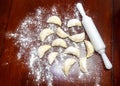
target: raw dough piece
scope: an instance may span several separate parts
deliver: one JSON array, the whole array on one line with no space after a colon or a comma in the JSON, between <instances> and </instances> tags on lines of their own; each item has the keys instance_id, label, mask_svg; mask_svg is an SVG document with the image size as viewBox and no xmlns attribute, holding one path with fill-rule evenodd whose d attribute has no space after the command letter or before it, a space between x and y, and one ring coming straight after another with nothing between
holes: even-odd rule
<instances>
[{"instance_id":1,"label":"raw dough piece","mask_svg":"<svg viewBox=\"0 0 120 86\"><path fill-rule=\"evenodd\" d=\"M38 54L41 59L44 55L51 47L50 45L43 45L39 47L38 50Z\"/></svg>"},{"instance_id":2,"label":"raw dough piece","mask_svg":"<svg viewBox=\"0 0 120 86\"><path fill-rule=\"evenodd\" d=\"M60 46L64 48L68 47L67 46L66 42L62 39L60 38L55 39L52 43L52 46Z\"/></svg>"},{"instance_id":3,"label":"raw dough piece","mask_svg":"<svg viewBox=\"0 0 120 86\"><path fill-rule=\"evenodd\" d=\"M77 19L72 19L68 21L67 27L80 26L81 26L81 22Z\"/></svg>"},{"instance_id":4,"label":"raw dough piece","mask_svg":"<svg viewBox=\"0 0 120 86\"><path fill-rule=\"evenodd\" d=\"M87 58L85 57L82 58L81 57L79 62L80 66L80 70L85 73L88 72L87 67Z\"/></svg>"},{"instance_id":5,"label":"raw dough piece","mask_svg":"<svg viewBox=\"0 0 120 86\"><path fill-rule=\"evenodd\" d=\"M61 26L62 23L59 17L57 16L52 16L48 18L47 23L51 23L56 24L60 26Z\"/></svg>"},{"instance_id":6,"label":"raw dough piece","mask_svg":"<svg viewBox=\"0 0 120 86\"><path fill-rule=\"evenodd\" d=\"M52 64L56 57L57 57L58 53L59 52L51 52L48 56L49 65L50 64Z\"/></svg>"},{"instance_id":7,"label":"raw dough piece","mask_svg":"<svg viewBox=\"0 0 120 86\"><path fill-rule=\"evenodd\" d=\"M79 59L80 55L80 50L77 48L70 46L72 47L68 47L65 51L64 53L69 54L71 54L78 57Z\"/></svg>"},{"instance_id":8,"label":"raw dough piece","mask_svg":"<svg viewBox=\"0 0 120 86\"><path fill-rule=\"evenodd\" d=\"M56 30L56 33L59 37L64 38L68 37L69 35L63 31L59 26Z\"/></svg>"},{"instance_id":9,"label":"raw dough piece","mask_svg":"<svg viewBox=\"0 0 120 86\"><path fill-rule=\"evenodd\" d=\"M63 72L64 70L65 75L69 75L68 74L70 70L70 69L72 66L76 61L76 60L72 58L67 58L69 59L65 60L63 67Z\"/></svg>"},{"instance_id":10,"label":"raw dough piece","mask_svg":"<svg viewBox=\"0 0 120 86\"><path fill-rule=\"evenodd\" d=\"M88 58L93 55L94 51L94 48L90 41L86 40L84 40L87 50L87 54L86 57Z\"/></svg>"},{"instance_id":11,"label":"raw dough piece","mask_svg":"<svg viewBox=\"0 0 120 86\"><path fill-rule=\"evenodd\" d=\"M84 32L82 33L73 35L69 37L72 41L77 42L82 42L85 38L85 33Z\"/></svg>"},{"instance_id":12,"label":"raw dough piece","mask_svg":"<svg viewBox=\"0 0 120 86\"><path fill-rule=\"evenodd\" d=\"M44 41L46 37L54 33L54 31L49 28L47 28L41 31L39 37L40 35L40 40L43 41Z\"/></svg>"}]
</instances>

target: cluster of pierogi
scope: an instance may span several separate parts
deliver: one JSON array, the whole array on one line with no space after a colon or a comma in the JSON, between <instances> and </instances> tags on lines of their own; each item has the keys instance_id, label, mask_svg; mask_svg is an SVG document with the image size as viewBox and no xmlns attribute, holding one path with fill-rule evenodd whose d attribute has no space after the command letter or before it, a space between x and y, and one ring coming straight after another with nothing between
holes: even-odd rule
<instances>
[{"instance_id":1,"label":"cluster of pierogi","mask_svg":"<svg viewBox=\"0 0 120 86\"><path fill-rule=\"evenodd\" d=\"M64 54L67 54L77 56L75 57L79 58L80 71L81 70L83 72L88 72L87 67L87 58L92 56L94 52L94 49L90 41L86 40L85 39L85 34L84 32L77 34L71 36L68 34L62 29L61 28L62 23L60 18L57 16L52 16L47 19L47 23L50 23L55 24L59 26L60 27L56 28L56 31L55 31L50 28L46 28L41 31L39 35L40 39L42 42L46 40L45 39L50 35L53 34L57 34L58 38L54 39L50 45L46 44L39 47L38 50L38 54L40 58L44 57L45 53L49 50L52 48L50 47L55 47L53 46L65 48ZM72 41L77 43L84 42L86 46L87 53L86 57L84 57L80 58L80 50L77 48L72 46L68 46L65 40L63 39L68 38ZM73 58L68 58L64 61L63 70L66 76L67 75L68 75L70 70L72 67L77 61ZM67 25L68 29L70 27L78 26L81 26L81 22L77 19L72 19L68 21ZM51 52L48 56L47 58L50 65L51 64L52 64L56 58L60 53L56 52Z\"/></svg>"}]
</instances>

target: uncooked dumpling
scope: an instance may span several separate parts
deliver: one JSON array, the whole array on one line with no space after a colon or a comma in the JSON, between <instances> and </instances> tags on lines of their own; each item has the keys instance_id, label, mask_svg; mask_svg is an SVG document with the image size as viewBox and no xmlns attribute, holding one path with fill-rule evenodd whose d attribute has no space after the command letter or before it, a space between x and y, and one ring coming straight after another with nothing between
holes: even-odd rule
<instances>
[{"instance_id":1,"label":"uncooked dumpling","mask_svg":"<svg viewBox=\"0 0 120 86\"><path fill-rule=\"evenodd\" d=\"M56 30L56 33L59 37L64 38L68 37L69 35L63 31L59 26Z\"/></svg>"},{"instance_id":2,"label":"uncooked dumpling","mask_svg":"<svg viewBox=\"0 0 120 86\"><path fill-rule=\"evenodd\" d=\"M39 37L40 35L40 40L43 41L44 41L46 37L54 33L54 31L49 28L47 28L41 31Z\"/></svg>"},{"instance_id":3,"label":"uncooked dumpling","mask_svg":"<svg viewBox=\"0 0 120 86\"><path fill-rule=\"evenodd\" d=\"M67 58L69 59L65 60L63 67L63 72L64 70L65 75L69 75L68 74L70 70L70 69L72 66L76 61L76 60L72 58Z\"/></svg>"},{"instance_id":4,"label":"uncooked dumpling","mask_svg":"<svg viewBox=\"0 0 120 86\"><path fill-rule=\"evenodd\" d=\"M77 19L72 19L68 21L67 27L80 26L81 26L81 22Z\"/></svg>"},{"instance_id":5,"label":"uncooked dumpling","mask_svg":"<svg viewBox=\"0 0 120 86\"><path fill-rule=\"evenodd\" d=\"M51 23L56 24L60 26L61 26L62 23L59 17L57 16L52 16L48 18L47 23Z\"/></svg>"},{"instance_id":6,"label":"uncooked dumpling","mask_svg":"<svg viewBox=\"0 0 120 86\"><path fill-rule=\"evenodd\" d=\"M77 48L70 46L72 47L68 47L65 51L64 53L69 54L71 54L78 57L79 59L80 55L80 50Z\"/></svg>"},{"instance_id":7,"label":"uncooked dumpling","mask_svg":"<svg viewBox=\"0 0 120 86\"><path fill-rule=\"evenodd\" d=\"M93 55L94 51L94 48L90 41L84 40L87 50L87 56L86 57L88 58Z\"/></svg>"},{"instance_id":8,"label":"uncooked dumpling","mask_svg":"<svg viewBox=\"0 0 120 86\"><path fill-rule=\"evenodd\" d=\"M85 57L81 58L80 59L80 63L79 61L80 66L80 70L85 73L88 72L87 67L87 58Z\"/></svg>"},{"instance_id":9,"label":"uncooked dumpling","mask_svg":"<svg viewBox=\"0 0 120 86\"><path fill-rule=\"evenodd\" d=\"M43 45L39 47L38 50L38 54L41 59L44 55L51 47L50 45Z\"/></svg>"},{"instance_id":10,"label":"uncooked dumpling","mask_svg":"<svg viewBox=\"0 0 120 86\"><path fill-rule=\"evenodd\" d=\"M52 43L52 46L58 46L66 48L67 46L66 42L62 39L60 38L55 39Z\"/></svg>"},{"instance_id":11,"label":"uncooked dumpling","mask_svg":"<svg viewBox=\"0 0 120 86\"><path fill-rule=\"evenodd\" d=\"M75 42L82 42L85 38L85 33L83 32L84 33L77 34L70 36L69 35L70 40L74 41Z\"/></svg>"},{"instance_id":12,"label":"uncooked dumpling","mask_svg":"<svg viewBox=\"0 0 120 86\"><path fill-rule=\"evenodd\" d=\"M48 56L49 65L50 64L52 64L56 57L57 57L58 53L59 52L51 52Z\"/></svg>"}]
</instances>

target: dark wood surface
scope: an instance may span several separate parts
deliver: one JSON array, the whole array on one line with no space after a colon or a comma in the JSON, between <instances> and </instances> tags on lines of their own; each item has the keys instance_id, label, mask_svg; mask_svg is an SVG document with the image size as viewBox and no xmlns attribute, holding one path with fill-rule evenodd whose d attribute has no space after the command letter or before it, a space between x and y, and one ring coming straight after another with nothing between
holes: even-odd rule
<instances>
[{"instance_id":1,"label":"dark wood surface","mask_svg":"<svg viewBox=\"0 0 120 86\"><path fill-rule=\"evenodd\" d=\"M26 64L24 64L25 60L25 59L18 60L16 54L18 51L18 47L13 44L15 40L9 39L6 36L7 33L10 32L14 33L21 22L27 15L31 13L35 13L35 9L39 8L37 7L42 7L48 10L49 11L51 7L55 5L58 6L59 14L63 16L65 16L64 15L68 8L72 11L70 11L71 15L75 4L78 2L82 2L84 7L86 11L87 9L87 14L92 17L95 23L98 28L98 30L103 38L104 41L106 45L106 52L109 58L113 65L113 67L110 71L105 69L102 61L99 55L97 53L95 58L99 58L94 60L96 61L98 60L102 66L97 66L101 69L97 72L100 72L100 77L99 75L100 80L99 85L95 84L95 79L91 80L89 81L91 82L85 82L81 80L77 80L73 82L70 82L66 80L58 79L54 79L53 81L53 85L56 86L119 86L120 74L120 61L119 63L120 57L120 29L120 21L119 23L120 17L120 1L118 0L92 0L51 0L47 1L39 0L0 0L0 86L35 86L37 85L35 81L33 81L33 77L30 77L28 74L30 70L28 68ZM48 82L44 81L43 82L39 82L41 86L46 86ZM90 75L93 76L95 75Z\"/></svg>"},{"instance_id":2,"label":"dark wood surface","mask_svg":"<svg viewBox=\"0 0 120 86\"><path fill-rule=\"evenodd\" d=\"M120 50L120 42L119 44L120 40L120 28L119 30L120 26L120 21L119 23L120 15L120 4L119 6L120 2L119 0L115 0L114 3L114 10L113 8L114 12L114 16L113 14L114 18L113 27L114 27L113 32L113 58L114 56L113 61L114 69L113 70L113 74L114 84L115 86L119 85L120 75L118 74L120 71L119 72L120 65L119 67L120 63L119 61L120 57L119 59L120 53L119 54Z\"/></svg>"}]
</instances>

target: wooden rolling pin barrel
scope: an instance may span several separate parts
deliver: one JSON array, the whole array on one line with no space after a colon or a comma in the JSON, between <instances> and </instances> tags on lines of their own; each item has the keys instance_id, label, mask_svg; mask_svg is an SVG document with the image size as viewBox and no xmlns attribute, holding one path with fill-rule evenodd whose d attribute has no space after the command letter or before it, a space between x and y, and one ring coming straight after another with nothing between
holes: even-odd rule
<instances>
[{"instance_id":1,"label":"wooden rolling pin barrel","mask_svg":"<svg viewBox=\"0 0 120 86\"><path fill-rule=\"evenodd\" d=\"M84 8L83 7L81 3L78 3L76 6L82 16L82 23L89 38L93 45L95 49L102 57L104 64L106 68L107 69L111 69L112 67L112 65L107 56L105 53L105 47L106 47L98 31L97 30L97 29L92 19L93 18L91 18L85 14Z\"/></svg>"}]
</instances>

